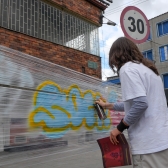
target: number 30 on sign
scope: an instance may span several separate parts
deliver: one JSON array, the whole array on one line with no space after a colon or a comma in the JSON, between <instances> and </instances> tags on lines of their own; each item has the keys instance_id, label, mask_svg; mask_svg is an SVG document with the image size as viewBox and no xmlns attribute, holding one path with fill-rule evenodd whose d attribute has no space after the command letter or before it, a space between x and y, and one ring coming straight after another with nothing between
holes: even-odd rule
<instances>
[{"instance_id":1,"label":"number 30 on sign","mask_svg":"<svg viewBox=\"0 0 168 168\"><path fill-rule=\"evenodd\" d=\"M136 43L139 44L144 42L148 39L150 31L149 22L144 13L139 9L133 6L128 6L130 7L127 7L122 11L120 19L120 23L123 31L126 37L130 39Z\"/></svg>"}]
</instances>

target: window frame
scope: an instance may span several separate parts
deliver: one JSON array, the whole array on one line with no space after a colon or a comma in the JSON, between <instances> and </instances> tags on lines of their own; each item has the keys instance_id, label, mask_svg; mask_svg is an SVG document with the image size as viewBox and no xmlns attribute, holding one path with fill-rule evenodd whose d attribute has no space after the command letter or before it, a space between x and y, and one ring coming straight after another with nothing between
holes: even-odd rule
<instances>
[{"instance_id":1,"label":"window frame","mask_svg":"<svg viewBox=\"0 0 168 168\"><path fill-rule=\"evenodd\" d=\"M162 33L163 31L163 24L164 22L168 22L168 19L166 19L156 24L157 28L156 34L157 32L157 37L160 37L168 35L168 33L167 33L160 35L159 34L159 30L158 26L161 22L162 28Z\"/></svg>"},{"instance_id":2,"label":"window frame","mask_svg":"<svg viewBox=\"0 0 168 168\"><path fill-rule=\"evenodd\" d=\"M142 54L145 53L150 52L148 51L152 51L152 60L151 60L146 57L144 57L151 61L154 61L154 58L153 49L149 49L144 51L143 50ZM144 56L144 55L143 54L143 56Z\"/></svg>"},{"instance_id":3,"label":"window frame","mask_svg":"<svg viewBox=\"0 0 168 168\"><path fill-rule=\"evenodd\" d=\"M99 26L90 22L83 18L62 9L42 0L26 1L28 0L0 0L0 13L3 13L0 16L0 26L10 30L36 38L51 42L57 44L90 54L100 57L99 36ZM16 20L16 15L18 17Z\"/></svg>"},{"instance_id":4,"label":"window frame","mask_svg":"<svg viewBox=\"0 0 168 168\"><path fill-rule=\"evenodd\" d=\"M158 50L159 48L159 51L160 63L168 61L168 59L163 61L161 59L160 48L166 46L167 46L167 50L168 48L168 44L164 44L166 45L159 46Z\"/></svg>"},{"instance_id":5,"label":"window frame","mask_svg":"<svg viewBox=\"0 0 168 168\"><path fill-rule=\"evenodd\" d=\"M167 89L168 89L168 87L166 88L164 82L164 75L167 75L168 77L168 72L161 74L163 83L164 89Z\"/></svg>"}]
</instances>

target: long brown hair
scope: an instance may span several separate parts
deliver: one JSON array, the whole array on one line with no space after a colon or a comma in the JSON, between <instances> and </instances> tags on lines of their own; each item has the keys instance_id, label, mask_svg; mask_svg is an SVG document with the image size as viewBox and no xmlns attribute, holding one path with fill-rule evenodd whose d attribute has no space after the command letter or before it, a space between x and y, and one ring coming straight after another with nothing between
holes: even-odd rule
<instances>
[{"instance_id":1,"label":"long brown hair","mask_svg":"<svg viewBox=\"0 0 168 168\"><path fill-rule=\"evenodd\" d=\"M144 57L138 48L136 44L127 38L125 37L119 37L112 45L109 54L109 64L113 71L118 73L119 73L120 68L127 62L132 61L130 62L141 63L143 64L149 68L157 75L159 75L158 71L153 62ZM116 66L117 70L117 72L115 69Z\"/></svg>"}]
</instances>

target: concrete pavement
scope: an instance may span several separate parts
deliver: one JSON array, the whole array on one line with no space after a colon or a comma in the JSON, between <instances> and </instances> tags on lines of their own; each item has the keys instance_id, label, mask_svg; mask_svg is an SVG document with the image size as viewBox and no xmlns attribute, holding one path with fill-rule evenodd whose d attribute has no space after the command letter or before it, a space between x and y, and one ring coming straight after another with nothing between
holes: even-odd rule
<instances>
[{"instance_id":1,"label":"concrete pavement","mask_svg":"<svg viewBox=\"0 0 168 168\"><path fill-rule=\"evenodd\" d=\"M29 151L21 152L4 152L0 154L0 168L103 168L101 152L97 143L92 143L94 144L89 144L74 146L59 147L43 149ZM126 166L122 168L132 168L132 166Z\"/></svg>"}]
</instances>

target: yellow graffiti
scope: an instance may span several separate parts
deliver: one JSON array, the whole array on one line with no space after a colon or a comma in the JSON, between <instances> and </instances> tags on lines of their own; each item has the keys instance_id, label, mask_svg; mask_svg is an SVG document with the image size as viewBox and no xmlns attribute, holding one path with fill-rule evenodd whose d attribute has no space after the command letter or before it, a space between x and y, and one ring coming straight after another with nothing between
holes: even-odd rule
<instances>
[{"instance_id":1,"label":"yellow graffiti","mask_svg":"<svg viewBox=\"0 0 168 168\"><path fill-rule=\"evenodd\" d=\"M34 111L30 113L29 118L29 125L32 127L37 127L41 126L39 127L43 126L41 127L45 126L45 122L43 119L41 122L37 123L34 122L34 118L37 113L41 112L45 113L53 119L55 119L55 116L51 115L53 114L49 112L51 111L49 111L45 108L43 107L38 107L38 108L34 110Z\"/></svg>"},{"instance_id":2,"label":"yellow graffiti","mask_svg":"<svg viewBox=\"0 0 168 168\"><path fill-rule=\"evenodd\" d=\"M48 127L45 121L43 120L37 123L34 120L35 115L38 113L45 113L55 121L58 119L49 111L45 108L43 107L39 107L30 113L29 118L29 124L31 127L32 128L41 128L46 132L50 132L48 133L55 132L60 132L65 131L69 129L74 130L78 130L83 126L88 130L93 130L96 126L98 130L109 130L111 126L111 119L109 125L105 125L103 120L101 126L98 125L98 118L96 114L94 115L95 121L91 126L88 125L85 118L82 119L80 124L76 126L71 122L69 122L66 126L55 128ZM33 102L34 106L37 104L37 100L40 89L41 91L45 86L50 85L52 85L58 89L60 93L65 94L66 96L66 100L68 101L70 97L70 93L72 89L77 89L79 92L81 98L85 98L83 97L88 93L90 93L92 95L93 99L93 101L99 96L100 98L101 94L98 92L93 92L92 90L88 90L84 92L82 92L78 86L74 84L72 85L67 89L61 89L61 87L59 85L52 81L45 81L38 86L36 90L37 90L34 94L33 98ZM65 109L64 108L57 105L54 105L50 108L60 110L58 111L62 112L67 115L68 119L72 117L70 112L69 112ZM73 94L71 96L74 107L77 113L78 110L78 106L77 103L76 96L77 95ZM94 109L94 107L93 106L89 106L87 110ZM108 119L110 115L108 111Z\"/></svg>"},{"instance_id":3,"label":"yellow graffiti","mask_svg":"<svg viewBox=\"0 0 168 168\"><path fill-rule=\"evenodd\" d=\"M76 99L76 95L73 94L72 97L72 101L74 105L76 111L78 111L78 109Z\"/></svg>"},{"instance_id":4,"label":"yellow graffiti","mask_svg":"<svg viewBox=\"0 0 168 168\"><path fill-rule=\"evenodd\" d=\"M35 106L37 102L38 92L42 90L46 85L52 85L56 87L60 92L62 92L61 87L59 85L52 81L46 81L42 83L35 89L38 91L35 91L33 99L34 104L33 102L34 106Z\"/></svg>"},{"instance_id":5,"label":"yellow graffiti","mask_svg":"<svg viewBox=\"0 0 168 168\"><path fill-rule=\"evenodd\" d=\"M42 120L39 122L38 123L34 122L34 116L38 113L40 112L48 114L52 119L56 119L46 108L42 107L38 107L38 108L34 110L34 111L30 113L29 118L29 125L33 128L37 128L42 127L43 130L47 132L61 132L67 130L69 127L70 129L70 124L67 125L63 127L57 128L51 128L47 126L45 121L43 120ZM70 113L67 113L65 109L61 108L62 107L53 106L54 110L56 108L61 110L61 111L66 113L68 117L71 117Z\"/></svg>"},{"instance_id":6,"label":"yellow graffiti","mask_svg":"<svg viewBox=\"0 0 168 168\"><path fill-rule=\"evenodd\" d=\"M61 111L67 115L69 119L70 117L71 119L71 115L68 111L61 107L56 105L54 105L50 108L60 110Z\"/></svg>"}]
</instances>

